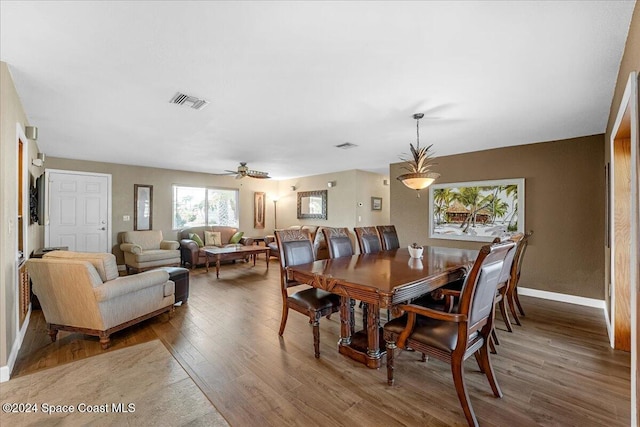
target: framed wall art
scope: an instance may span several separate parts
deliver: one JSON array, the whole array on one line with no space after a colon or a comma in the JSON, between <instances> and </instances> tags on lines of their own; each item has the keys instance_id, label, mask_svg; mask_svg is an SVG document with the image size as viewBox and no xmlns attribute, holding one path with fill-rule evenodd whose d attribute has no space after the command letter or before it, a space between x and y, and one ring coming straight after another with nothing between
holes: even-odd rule
<instances>
[{"instance_id":1,"label":"framed wall art","mask_svg":"<svg viewBox=\"0 0 640 427\"><path fill-rule=\"evenodd\" d=\"M490 242L495 238L524 231L525 195L524 178L512 179L436 184L429 187L429 238Z\"/></svg>"},{"instance_id":2,"label":"framed wall art","mask_svg":"<svg viewBox=\"0 0 640 427\"><path fill-rule=\"evenodd\" d=\"M265 229L265 192L254 192L254 229Z\"/></svg>"},{"instance_id":3,"label":"framed wall art","mask_svg":"<svg viewBox=\"0 0 640 427\"><path fill-rule=\"evenodd\" d=\"M382 210L382 198L380 197L371 197L371 210Z\"/></svg>"}]
</instances>

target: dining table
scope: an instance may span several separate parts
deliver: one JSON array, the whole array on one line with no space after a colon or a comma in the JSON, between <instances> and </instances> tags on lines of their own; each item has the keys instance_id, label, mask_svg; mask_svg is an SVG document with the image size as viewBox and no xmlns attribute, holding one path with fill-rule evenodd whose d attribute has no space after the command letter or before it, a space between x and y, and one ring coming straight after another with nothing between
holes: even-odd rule
<instances>
[{"instance_id":1,"label":"dining table","mask_svg":"<svg viewBox=\"0 0 640 427\"><path fill-rule=\"evenodd\" d=\"M338 345L339 352L371 368L379 368L386 350L380 324L380 308L391 309L437 289L464 276L477 257L478 251L474 250L432 246L423 246L424 250L420 258L412 258L407 248L401 248L369 254L360 254L337 258L320 260L310 263L287 267L286 272L288 278L341 296L340 318L341 322L340 332L341 336ZM360 331L353 333L352 304L353 300L361 300L366 306L366 326Z\"/></svg>"}]
</instances>

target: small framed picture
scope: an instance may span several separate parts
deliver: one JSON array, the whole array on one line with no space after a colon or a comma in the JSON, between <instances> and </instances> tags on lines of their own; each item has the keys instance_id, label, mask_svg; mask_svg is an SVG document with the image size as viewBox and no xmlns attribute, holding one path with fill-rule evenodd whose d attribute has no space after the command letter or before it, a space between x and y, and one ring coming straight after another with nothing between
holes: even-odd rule
<instances>
[{"instance_id":1,"label":"small framed picture","mask_svg":"<svg viewBox=\"0 0 640 427\"><path fill-rule=\"evenodd\" d=\"M371 197L371 210L382 210L382 198L378 197Z\"/></svg>"}]
</instances>

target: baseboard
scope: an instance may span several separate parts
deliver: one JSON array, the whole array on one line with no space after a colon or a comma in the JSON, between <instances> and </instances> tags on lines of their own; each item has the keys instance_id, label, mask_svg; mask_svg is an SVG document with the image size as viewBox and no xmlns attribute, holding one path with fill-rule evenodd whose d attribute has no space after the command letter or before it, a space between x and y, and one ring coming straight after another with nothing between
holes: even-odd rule
<instances>
[{"instance_id":1,"label":"baseboard","mask_svg":"<svg viewBox=\"0 0 640 427\"><path fill-rule=\"evenodd\" d=\"M25 318L25 320L12 346L12 348L8 358L7 365L0 367L0 383L8 381L14 366L17 359L18 354L27 331L31 315L31 307L29 307L29 310Z\"/></svg>"},{"instance_id":2,"label":"baseboard","mask_svg":"<svg viewBox=\"0 0 640 427\"><path fill-rule=\"evenodd\" d=\"M597 308L605 310L605 301L603 300L588 298L577 296L546 291L539 290L528 288L517 287L519 295L528 296L544 299L568 303Z\"/></svg>"}]
</instances>

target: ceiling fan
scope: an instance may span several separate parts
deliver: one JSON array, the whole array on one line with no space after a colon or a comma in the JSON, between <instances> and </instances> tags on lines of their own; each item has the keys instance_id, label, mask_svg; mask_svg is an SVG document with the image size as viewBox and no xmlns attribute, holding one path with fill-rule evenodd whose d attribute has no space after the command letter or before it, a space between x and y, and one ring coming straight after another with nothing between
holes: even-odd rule
<instances>
[{"instance_id":1,"label":"ceiling fan","mask_svg":"<svg viewBox=\"0 0 640 427\"><path fill-rule=\"evenodd\" d=\"M236 175L235 178L240 180L246 176L253 178L262 179L266 179L270 178L267 172L258 171L249 169L246 162L240 162L240 163L236 171L226 170L226 173L220 174L215 175Z\"/></svg>"}]
</instances>

